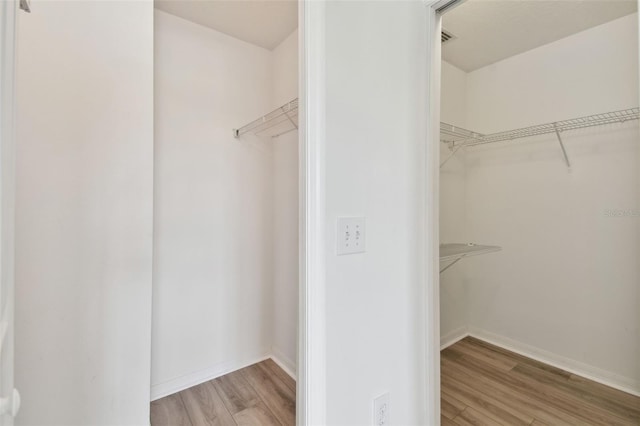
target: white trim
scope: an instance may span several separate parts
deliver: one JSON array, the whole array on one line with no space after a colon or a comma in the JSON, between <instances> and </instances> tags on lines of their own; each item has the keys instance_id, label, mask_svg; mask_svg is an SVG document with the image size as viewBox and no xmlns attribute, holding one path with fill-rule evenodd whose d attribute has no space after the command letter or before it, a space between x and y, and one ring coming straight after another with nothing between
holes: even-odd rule
<instances>
[{"instance_id":1,"label":"white trim","mask_svg":"<svg viewBox=\"0 0 640 426\"><path fill-rule=\"evenodd\" d=\"M470 335L468 327L465 325L453 330L445 335L441 336L440 345L440 350L443 350Z\"/></svg>"},{"instance_id":2,"label":"white trim","mask_svg":"<svg viewBox=\"0 0 640 426\"><path fill-rule=\"evenodd\" d=\"M176 393L232 372L263 361L272 357L267 350L259 354L239 360L232 360L220 363L208 368L190 373L158 384L151 385L151 401Z\"/></svg>"},{"instance_id":3,"label":"white trim","mask_svg":"<svg viewBox=\"0 0 640 426\"><path fill-rule=\"evenodd\" d=\"M299 268L300 272L299 303L298 374L296 422L297 426L326 425L326 362L325 309L325 198L325 155L324 151L325 105L325 2L318 0L299 0L299 113L300 129L299 134L300 220Z\"/></svg>"},{"instance_id":4,"label":"white trim","mask_svg":"<svg viewBox=\"0 0 640 426\"><path fill-rule=\"evenodd\" d=\"M2 349L0 360L0 396L13 399L14 388L14 243L15 187L15 84L17 13L18 1L11 0L0 3L0 290L0 294L5 295L5 300L0 300L0 317L5 322L6 332L0 345ZM19 408L19 398L18 404L10 414L1 416L0 425L9 426L14 424L13 419Z\"/></svg>"},{"instance_id":5,"label":"white trim","mask_svg":"<svg viewBox=\"0 0 640 426\"><path fill-rule=\"evenodd\" d=\"M423 248L425 263L423 267L426 311L425 320L425 369L426 423L432 425L440 425L440 308L439 285L439 181L440 177L439 166L440 147L439 138L440 109L441 27L441 16L435 11L445 3L443 0L430 0L425 3L427 7L426 47L426 64L427 77L425 98L426 104L426 131L424 155L424 179L426 183L424 201L421 206L425 219L423 236L425 241Z\"/></svg>"},{"instance_id":6,"label":"white trim","mask_svg":"<svg viewBox=\"0 0 640 426\"><path fill-rule=\"evenodd\" d=\"M297 381L296 365L295 362L285 355L282 351L275 347L272 347L271 355L270 358L284 371L292 378Z\"/></svg>"},{"instance_id":7,"label":"white trim","mask_svg":"<svg viewBox=\"0 0 640 426\"><path fill-rule=\"evenodd\" d=\"M441 351L469 336L476 338L504 349L571 373L636 396L640 396L640 381L601 369L518 341L500 335L475 327L461 326L441 338Z\"/></svg>"},{"instance_id":8,"label":"white trim","mask_svg":"<svg viewBox=\"0 0 640 426\"><path fill-rule=\"evenodd\" d=\"M425 219L423 233L424 242L421 246L421 253L425 261L422 269L425 292L425 300L426 314L424 319L425 335L425 369L426 423L432 425L440 424L440 310L439 241L439 209L440 147L439 129L440 125L441 57L441 40L442 18L437 11L453 3L461 3L467 0L425 0L426 10L426 65L427 77L425 95L425 116L426 128L424 158L424 180L426 184L423 203L421 203L421 213Z\"/></svg>"},{"instance_id":9,"label":"white trim","mask_svg":"<svg viewBox=\"0 0 640 426\"><path fill-rule=\"evenodd\" d=\"M627 377L598 368L539 348L484 330L472 326L468 335L502 348L571 373L580 376L633 395L640 396L640 382Z\"/></svg>"}]
</instances>

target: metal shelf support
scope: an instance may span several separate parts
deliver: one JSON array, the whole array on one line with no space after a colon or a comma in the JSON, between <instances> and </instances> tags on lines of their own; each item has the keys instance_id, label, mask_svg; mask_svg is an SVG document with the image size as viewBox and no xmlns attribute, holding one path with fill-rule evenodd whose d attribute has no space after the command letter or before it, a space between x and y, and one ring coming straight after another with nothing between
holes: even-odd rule
<instances>
[{"instance_id":1,"label":"metal shelf support","mask_svg":"<svg viewBox=\"0 0 640 426\"><path fill-rule=\"evenodd\" d=\"M450 262L445 266L440 268L440 273L442 273L464 258L468 257L496 252L501 250L501 247L497 246L482 245L478 245L471 243L467 244L461 243L455 243L451 244L440 244L439 253L440 262Z\"/></svg>"},{"instance_id":2,"label":"metal shelf support","mask_svg":"<svg viewBox=\"0 0 640 426\"><path fill-rule=\"evenodd\" d=\"M554 127L555 131L560 147L562 151L565 162L568 168L571 169L571 165L564 145L560 134L560 131L558 130L557 123L554 123Z\"/></svg>"}]
</instances>

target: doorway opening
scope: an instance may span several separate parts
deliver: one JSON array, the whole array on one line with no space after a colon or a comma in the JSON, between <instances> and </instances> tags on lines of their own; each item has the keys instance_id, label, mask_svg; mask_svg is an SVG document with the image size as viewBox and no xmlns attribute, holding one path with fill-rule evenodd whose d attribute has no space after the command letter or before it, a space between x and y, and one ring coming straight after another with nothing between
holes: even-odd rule
<instances>
[{"instance_id":1,"label":"doorway opening","mask_svg":"<svg viewBox=\"0 0 640 426\"><path fill-rule=\"evenodd\" d=\"M176 2L159 0L155 5L154 285L152 347L151 424L201 424L215 419L227 424L295 424L298 361L299 227L299 121L298 117L299 57L298 2Z\"/></svg>"},{"instance_id":2,"label":"doorway opening","mask_svg":"<svg viewBox=\"0 0 640 426\"><path fill-rule=\"evenodd\" d=\"M638 248L639 162L638 15L636 2L488 2L471 0L433 3L430 25L432 30L430 130L429 148L433 154L429 176L435 192L432 233L439 235L438 268L429 291L437 328L430 336L432 369L440 372L440 380L430 387L434 406L439 405L442 425L476 420L484 424L576 424L594 421L632 423L640 421L640 374L637 363L640 346L640 333L629 324L638 324Z\"/></svg>"}]
</instances>

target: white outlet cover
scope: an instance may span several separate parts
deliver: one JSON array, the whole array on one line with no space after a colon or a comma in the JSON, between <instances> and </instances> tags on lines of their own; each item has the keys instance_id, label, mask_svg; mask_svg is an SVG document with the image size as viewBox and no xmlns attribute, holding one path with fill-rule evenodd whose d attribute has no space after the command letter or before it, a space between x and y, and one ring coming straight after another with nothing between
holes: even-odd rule
<instances>
[{"instance_id":1,"label":"white outlet cover","mask_svg":"<svg viewBox=\"0 0 640 426\"><path fill-rule=\"evenodd\" d=\"M338 217L337 232L337 255L343 255L361 253L365 252L366 248L366 234L365 217Z\"/></svg>"},{"instance_id":2,"label":"white outlet cover","mask_svg":"<svg viewBox=\"0 0 640 426\"><path fill-rule=\"evenodd\" d=\"M381 395L374 399L373 422L373 426L386 426L390 425L390 416L389 394L388 392Z\"/></svg>"}]
</instances>

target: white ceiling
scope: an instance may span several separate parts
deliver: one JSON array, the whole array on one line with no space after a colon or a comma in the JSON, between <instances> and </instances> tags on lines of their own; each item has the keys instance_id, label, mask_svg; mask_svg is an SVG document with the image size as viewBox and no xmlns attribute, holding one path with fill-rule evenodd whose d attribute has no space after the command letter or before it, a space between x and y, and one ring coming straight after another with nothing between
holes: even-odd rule
<instances>
[{"instance_id":1,"label":"white ceiling","mask_svg":"<svg viewBox=\"0 0 640 426\"><path fill-rule=\"evenodd\" d=\"M293 0L155 0L155 7L160 10L208 27L239 39L271 50L277 46L297 28L297 2Z\"/></svg>"},{"instance_id":2,"label":"white ceiling","mask_svg":"<svg viewBox=\"0 0 640 426\"><path fill-rule=\"evenodd\" d=\"M504 59L629 14L637 10L636 0L470 0L446 13L443 18L443 28L458 38L444 44L442 49L443 59L464 71L469 72Z\"/></svg>"}]
</instances>

